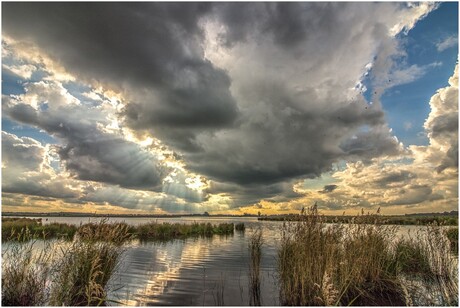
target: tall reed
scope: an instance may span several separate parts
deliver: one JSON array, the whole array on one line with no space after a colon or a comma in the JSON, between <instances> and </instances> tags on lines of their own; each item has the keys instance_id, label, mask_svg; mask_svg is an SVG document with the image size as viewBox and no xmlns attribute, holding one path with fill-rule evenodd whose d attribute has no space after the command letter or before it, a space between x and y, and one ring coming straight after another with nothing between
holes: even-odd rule
<instances>
[{"instance_id":1,"label":"tall reed","mask_svg":"<svg viewBox=\"0 0 460 308\"><path fill-rule=\"evenodd\" d=\"M425 248L425 252L429 257L431 270L433 277L435 292L439 293L441 300L440 305L458 305L458 259L451 254L451 242L447 236L443 226L440 226L435 223L426 227L425 235L422 239Z\"/></svg>"},{"instance_id":2,"label":"tall reed","mask_svg":"<svg viewBox=\"0 0 460 308\"><path fill-rule=\"evenodd\" d=\"M298 222L284 224L281 247L278 252L278 270L280 282L280 298L283 305L309 306L342 305L401 305L405 304L402 290L397 278L396 268L391 247L391 238L394 234L394 230L387 226L368 223L376 220L377 215L363 215L348 225L326 225L323 217L319 215L315 205L302 213L302 219Z\"/></svg>"},{"instance_id":3,"label":"tall reed","mask_svg":"<svg viewBox=\"0 0 460 308\"><path fill-rule=\"evenodd\" d=\"M32 239L32 235L28 229L24 229L17 234L18 241L14 241L8 244L4 251L2 251L2 277L1 281L2 287L2 298L1 302L2 306L42 306L46 304L48 299L48 290L47 281L49 269L50 250L47 246L34 252L37 242Z\"/></svg>"},{"instance_id":4,"label":"tall reed","mask_svg":"<svg viewBox=\"0 0 460 308\"><path fill-rule=\"evenodd\" d=\"M261 301L260 287L261 283L260 278L260 265L262 252L263 238L262 231L259 227L253 231L253 232L249 240L249 251L250 255L249 272L249 288L250 306L261 306L262 302Z\"/></svg>"},{"instance_id":5,"label":"tall reed","mask_svg":"<svg viewBox=\"0 0 460 308\"><path fill-rule=\"evenodd\" d=\"M395 238L397 230L395 226L387 226L379 224L377 217L371 217L375 215L365 215L363 220L375 219L374 224L369 224L369 221L359 221L355 224L348 226L346 234L342 240L342 246L337 256L340 266L335 267L335 273L337 284L340 288L341 296L338 301L342 304L375 305L405 305L406 301L404 295L404 291L398 277L397 265L395 259L395 252L393 246L393 239Z\"/></svg>"},{"instance_id":6,"label":"tall reed","mask_svg":"<svg viewBox=\"0 0 460 308\"><path fill-rule=\"evenodd\" d=\"M98 224L89 225L79 230L79 236L72 244L69 248L61 251L61 261L56 265L53 280L53 285L50 295L50 304L54 306L73 306L88 305L86 306L104 305L108 301L106 289L107 283L115 270L123 250L119 245L124 241L130 238L127 227L123 224L108 224L102 222Z\"/></svg>"},{"instance_id":7,"label":"tall reed","mask_svg":"<svg viewBox=\"0 0 460 308\"><path fill-rule=\"evenodd\" d=\"M373 214L362 215L352 218L347 225L326 225L323 217L319 215L315 206L302 213L300 222L284 223L282 241L278 254L278 270L280 282L280 297L283 305L311 306L316 305L383 305L387 306L412 304L421 305L458 305L458 261L451 251L452 242L445 227L434 223L417 232L416 237L412 237L396 240L397 226L386 225L379 215Z\"/></svg>"},{"instance_id":8,"label":"tall reed","mask_svg":"<svg viewBox=\"0 0 460 308\"><path fill-rule=\"evenodd\" d=\"M448 239L450 242L451 251L457 255L459 251L457 250L459 249L458 242L458 227L454 227L456 228L450 228L446 230L446 235Z\"/></svg>"},{"instance_id":9,"label":"tall reed","mask_svg":"<svg viewBox=\"0 0 460 308\"><path fill-rule=\"evenodd\" d=\"M283 223L281 246L278 252L278 270L280 282L280 299L282 305L307 306L332 304L337 301L338 291L335 285L331 284L333 259L338 252L338 240L341 236L341 228L325 228L322 217L318 215L317 209L313 207L302 213L302 220L295 223Z\"/></svg>"}]
</instances>

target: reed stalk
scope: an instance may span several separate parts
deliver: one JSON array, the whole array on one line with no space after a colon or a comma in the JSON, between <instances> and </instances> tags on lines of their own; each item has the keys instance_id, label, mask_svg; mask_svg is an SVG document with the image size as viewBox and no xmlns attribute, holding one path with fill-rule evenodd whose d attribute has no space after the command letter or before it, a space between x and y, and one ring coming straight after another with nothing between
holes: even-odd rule
<instances>
[{"instance_id":1,"label":"reed stalk","mask_svg":"<svg viewBox=\"0 0 460 308\"><path fill-rule=\"evenodd\" d=\"M261 301L260 287L261 283L260 278L260 266L262 250L263 240L262 230L260 228L256 228L252 234L249 240L249 251L250 255L249 272L249 288L250 306L261 306L262 302Z\"/></svg>"}]
</instances>

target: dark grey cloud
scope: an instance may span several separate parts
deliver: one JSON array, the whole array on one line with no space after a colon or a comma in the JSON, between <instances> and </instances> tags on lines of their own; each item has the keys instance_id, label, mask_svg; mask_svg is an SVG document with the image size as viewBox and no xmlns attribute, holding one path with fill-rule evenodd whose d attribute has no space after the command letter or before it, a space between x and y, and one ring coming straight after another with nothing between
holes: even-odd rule
<instances>
[{"instance_id":1,"label":"dark grey cloud","mask_svg":"<svg viewBox=\"0 0 460 308\"><path fill-rule=\"evenodd\" d=\"M205 192L208 194L222 194L225 196L230 196L232 200L231 208L237 208L246 205L257 203L262 200L276 202L286 202L304 195L298 193L293 190L294 181L262 185L257 184L259 183L254 183L245 185L241 185L232 183L226 183L211 181L209 188Z\"/></svg>"},{"instance_id":2,"label":"dark grey cloud","mask_svg":"<svg viewBox=\"0 0 460 308\"><path fill-rule=\"evenodd\" d=\"M397 170L387 173L383 172L382 176L380 176L373 180L373 184L377 187L384 188L386 187L398 185L403 186L407 183L417 178L417 175L407 170Z\"/></svg>"},{"instance_id":3,"label":"dark grey cloud","mask_svg":"<svg viewBox=\"0 0 460 308\"><path fill-rule=\"evenodd\" d=\"M197 21L209 11L210 4L202 3L138 3L132 4L118 3L10 3L3 6L3 32L19 40L31 40L73 73L89 81L95 81L115 86L121 90L130 90L137 95L130 95L132 102L126 109L125 113L128 123L137 128L166 125L186 129L193 127L217 127L229 125L234 121L238 111L229 91L230 80L224 71L216 68L204 58L201 44L202 32Z\"/></svg>"},{"instance_id":4,"label":"dark grey cloud","mask_svg":"<svg viewBox=\"0 0 460 308\"><path fill-rule=\"evenodd\" d=\"M445 114L439 116L435 118L435 121L433 121L429 131L431 133L431 137L436 138L440 136L448 134L457 133L458 131L458 112L453 113Z\"/></svg>"},{"instance_id":5,"label":"dark grey cloud","mask_svg":"<svg viewBox=\"0 0 460 308\"><path fill-rule=\"evenodd\" d=\"M406 205L417 204L423 202L427 200L435 200L443 197L437 194L433 195L432 192L433 192L431 187L427 185L420 185L412 184L405 188L401 189L398 193L398 197L392 201L388 202L388 205Z\"/></svg>"},{"instance_id":6,"label":"dark grey cloud","mask_svg":"<svg viewBox=\"0 0 460 308\"><path fill-rule=\"evenodd\" d=\"M448 168L451 168L458 169L458 161L459 157L458 148L458 140L453 140L451 145L445 155L442 159L440 164L437 166L436 171L439 173L443 171Z\"/></svg>"},{"instance_id":7,"label":"dark grey cloud","mask_svg":"<svg viewBox=\"0 0 460 308\"><path fill-rule=\"evenodd\" d=\"M128 142L121 138L112 137L112 135L100 133L91 133L73 130L69 133L70 129L65 136L67 137L68 144L59 148L58 152L59 156L65 163L67 170L74 174L78 179L102 182L112 184L121 185L122 187L161 191L162 180L167 173L167 169L162 167L156 159L149 153L141 149L138 145ZM79 138L78 133L83 135Z\"/></svg>"},{"instance_id":8,"label":"dark grey cloud","mask_svg":"<svg viewBox=\"0 0 460 308\"><path fill-rule=\"evenodd\" d=\"M101 130L98 124L108 124L104 114L99 107L88 108L83 105L66 103L69 98L61 94L62 89L55 84L31 84L27 87L28 91L26 95L14 98L4 97L4 102L2 108L5 115L16 121L38 127L57 139L62 143L55 146L57 153L66 168L76 179L94 181L118 185L125 187L157 191L161 191L162 180L169 173L169 169L161 165L157 157L150 152L143 149L137 144L126 140L121 136ZM26 101L33 95L38 95L42 102L48 102L52 105L45 110L32 108Z\"/></svg>"},{"instance_id":9,"label":"dark grey cloud","mask_svg":"<svg viewBox=\"0 0 460 308\"><path fill-rule=\"evenodd\" d=\"M333 191L337 188L338 188L338 185L332 184L328 185L325 185L322 191L320 192L325 193L329 193Z\"/></svg>"}]
</instances>

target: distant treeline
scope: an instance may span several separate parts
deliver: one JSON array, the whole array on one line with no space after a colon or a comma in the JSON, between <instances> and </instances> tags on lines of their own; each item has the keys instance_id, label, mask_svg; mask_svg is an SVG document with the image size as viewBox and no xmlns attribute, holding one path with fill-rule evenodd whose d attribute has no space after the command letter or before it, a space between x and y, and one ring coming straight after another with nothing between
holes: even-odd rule
<instances>
[{"instance_id":1,"label":"distant treeline","mask_svg":"<svg viewBox=\"0 0 460 308\"><path fill-rule=\"evenodd\" d=\"M458 225L458 215L446 214L418 214L414 215L394 216L375 215L371 215L376 223L392 225L426 225L435 223L439 225L450 225L448 226ZM261 217L257 220L278 221L301 221L304 216L299 214L290 214L288 215L276 215ZM354 223L356 219L356 216L341 215L343 216L324 216L325 223Z\"/></svg>"},{"instance_id":2,"label":"distant treeline","mask_svg":"<svg viewBox=\"0 0 460 308\"><path fill-rule=\"evenodd\" d=\"M112 217L127 218L170 218L193 217L258 217L258 215L252 214L235 215L223 214L210 214L206 212L197 214L198 213L188 214L113 214L91 213L69 212L51 212L47 213L41 212L2 212L2 216L7 217L95 217L108 218Z\"/></svg>"}]
</instances>

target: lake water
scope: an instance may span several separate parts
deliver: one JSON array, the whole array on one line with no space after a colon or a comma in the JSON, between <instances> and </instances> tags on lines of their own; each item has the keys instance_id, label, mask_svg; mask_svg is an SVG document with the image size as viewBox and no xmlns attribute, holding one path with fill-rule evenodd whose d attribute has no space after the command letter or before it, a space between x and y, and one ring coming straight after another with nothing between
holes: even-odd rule
<instances>
[{"instance_id":1,"label":"lake water","mask_svg":"<svg viewBox=\"0 0 460 308\"><path fill-rule=\"evenodd\" d=\"M255 228L262 227L265 242L262 249L261 272L261 292L263 304L270 306L278 305L278 293L276 283L276 252L281 234L282 222L259 221L255 218L219 218L189 217L159 219L153 218L110 218L108 222L125 222L132 225L136 225L154 221L176 223L208 222L215 224L226 222L236 223L243 222L246 227L245 233L236 231L233 236L221 236L217 235L207 238L198 237L162 242L148 242L134 241L125 246L125 250L119 267L109 283L109 298L131 306L150 306L154 305L165 306L197 306L217 306L219 298L223 298L223 304L233 306L249 306L248 281L249 258L248 239ZM101 221L101 218L75 217L48 217L41 220L44 224L54 222L76 224Z\"/></svg>"},{"instance_id":2,"label":"lake water","mask_svg":"<svg viewBox=\"0 0 460 308\"><path fill-rule=\"evenodd\" d=\"M248 241L252 232L257 228L262 228L264 243L262 249L261 272L261 296L263 305L272 306L279 306L276 265L276 256L281 238L282 222L268 221L259 221L255 218L222 218L188 217L182 218L154 219L150 218L110 218L110 222L124 222L134 225L142 224L153 221L178 223L209 222L215 224L225 222L244 223L246 227L245 233L236 231L232 236L215 236L208 238L191 238L162 242L146 242L134 241L128 244L119 267L109 283L109 298L131 306L150 306L154 305L165 306L216 306L222 303L227 306L249 306L248 272L249 264ZM43 217L43 223L55 222L76 224L99 221L99 218L71 217L48 217L48 221ZM403 226L399 234L407 234L408 230L414 230L419 227L412 227Z\"/></svg>"}]
</instances>

